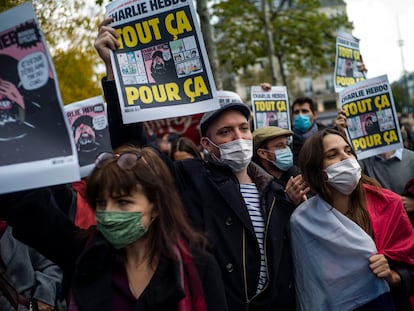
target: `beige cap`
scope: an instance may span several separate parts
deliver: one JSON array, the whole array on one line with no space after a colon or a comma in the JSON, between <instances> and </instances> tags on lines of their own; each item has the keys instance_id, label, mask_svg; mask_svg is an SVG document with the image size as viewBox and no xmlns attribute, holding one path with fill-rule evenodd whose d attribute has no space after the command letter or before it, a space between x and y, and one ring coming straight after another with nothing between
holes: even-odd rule
<instances>
[{"instance_id":1,"label":"beige cap","mask_svg":"<svg viewBox=\"0 0 414 311\"><path fill-rule=\"evenodd\" d=\"M274 138L284 136L288 137L293 135L293 132L289 130L274 126L265 126L267 127L263 127L256 129L253 133L253 142L254 154L256 154L257 149L266 141Z\"/></svg>"}]
</instances>

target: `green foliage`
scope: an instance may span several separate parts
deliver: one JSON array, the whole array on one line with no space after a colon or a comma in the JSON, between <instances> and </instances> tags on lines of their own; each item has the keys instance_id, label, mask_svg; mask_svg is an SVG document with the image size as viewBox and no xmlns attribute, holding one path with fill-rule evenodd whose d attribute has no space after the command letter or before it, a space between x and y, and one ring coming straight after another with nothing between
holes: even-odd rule
<instances>
[{"instance_id":1,"label":"green foliage","mask_svg":"<svg viewBox=\"0 0 414 311\"><path fill-rule=\"evenodd\" d=\"M21 0L7 0L5 1L1 1L0 4L0 12L6 11L7 10L11 8L20 4L22 4L26 2L27 1Z\"/></svg>"},{"instance_id":2,"label":"green foliage","mask_svg":"<svg viewBox=\"0 0 414 311\"><path fill-rule=\"evenodd\" d=\"M409 96L404 84L398 81L395 82L391 84L391 85L394 102L396 109L397 112L403 112L405 113L407 109L411 111L413 111L413 107L414 101L412 98L408 103Z\"/></svg>"},{"instance_id":3,"label":"green foliage","mask_svg":"<svg viewBox=\"0 0 414 311\"><path fill-rule=\"evenodd\" d=\"M352 29L352 25L347 19L346 15L335 15L329 16L320 10L320 0L306 0L276 1L281 5L275 6L274 1L264 0L259 1L249 0L228 0L217 2L213 5L213 13L218 21L215 25L217 40L217 46L220 64L228 71L235 73L241 69L253 64L259 58L268 56L262 1L267 1L271 32L275 49L275 56L284 63L278 64L292 73L316 76L334 64L335 54L336 31L342 27L346 29ZM267 81L271 79L270 75Z\"/></svg>"},{"instance_id":4,"label":"green foliage","mask_svg":"<svg viewBox=\"0 0 414 311\"><path fill-rule=\"evenodd\" d=\"M69 104L76 101L96 96L101 95L100 83L97 79L93 80L91 77L95 76L94 70L95 58L93 55L82 53L79 47L74 47L64 50L59 50L55 52L54 63L60 86L61 93L64 104Z\"/></svg>"}]
</instances>

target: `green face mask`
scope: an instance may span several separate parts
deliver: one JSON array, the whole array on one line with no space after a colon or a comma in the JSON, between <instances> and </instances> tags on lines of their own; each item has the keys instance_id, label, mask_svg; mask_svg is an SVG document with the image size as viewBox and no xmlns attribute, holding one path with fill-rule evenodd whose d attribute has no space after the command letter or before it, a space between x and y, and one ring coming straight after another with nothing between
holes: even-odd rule
<instances>
[{"instance_id":1,"label":"green face mask","mask_svg":"<svg viewBox=\"0 0 414 311\"><path fill-rule=\"evenodd\" d=\"M96 211L97 228L109 242L111 244L117 249L124 247L139 239L147 232L147 228L143 226L141 220L142 216L142 212L131 212L109 211Z\"/></svg>"}]
</instances>

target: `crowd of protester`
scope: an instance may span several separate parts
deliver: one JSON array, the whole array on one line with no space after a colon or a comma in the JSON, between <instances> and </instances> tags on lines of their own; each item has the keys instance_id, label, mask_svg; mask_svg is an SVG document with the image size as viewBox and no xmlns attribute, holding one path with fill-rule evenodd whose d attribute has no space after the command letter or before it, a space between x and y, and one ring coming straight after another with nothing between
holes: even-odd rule
<instances>
[{"instance_id":1,"label":"crowd of protester","mask_svg":"<svg viewBox=\"0 0 414 311\"><path fill-rule=\"evenodd\" d=\"M10 311L25 306L29 311L34 297L38 310L51 310L62 296L69 311L114 310L217 310L224 311L309 310L414 311L410 296L414 296L414 229L409 217L414 213L414 153L407 144L404 148L359 161L343 132L346 122L345 114L339 110L333 129L316 123L316 108L311 98L301 97L294 100L292 106L292 131L272 126L251 130L251 111L235 92L231 101L212 111L206 112L200 122L200 144L170 132L155 143L149 140L141 123L123 125L110 55L118 46L118 32L109 26L111 19L107 18L100 25L94 46L108 69L102 85L107 104L111 142L114 152L100 154L90 175L78 184L55 186L0 195L0 218L10 226L4 234L14 231L11 243L21 243L22 252L44 257L54 289L47 288L48 296L38 295L32 284L46 279L46 272L30 271L30 286L21 291L21 280L7 259L6 252L0 242L0 301L7 301ZM44 278L33 277L40 272Z\"/></svg>"}]
</instances>

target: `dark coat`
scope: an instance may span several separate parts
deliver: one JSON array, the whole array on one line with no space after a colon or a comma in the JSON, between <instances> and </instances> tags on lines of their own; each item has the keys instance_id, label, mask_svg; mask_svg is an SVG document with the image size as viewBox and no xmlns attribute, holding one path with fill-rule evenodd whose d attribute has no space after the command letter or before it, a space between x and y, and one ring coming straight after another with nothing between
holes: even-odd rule
<instances>
[{"instance_id":1,"label":"dark coat","mask_svg":"<svg viewBox=\"0 0 414 311\"><path fill-rule=\"evenodd\" d=\"M286 198L282 187L274 181L272 177L255 164L251 163L248 169L248 174L254 182L259 190L262 210L265 217L265 254L268 267L268 281L264 290L256 296L260 267L260 250L244 200L240 192L238 180L229 167L196 159L190 159L172 163L164 156L166 162L170 167L175 178L187 211L194 225L206 233L214 254L220 267L224 282L229 310L238 311L294 310L295 304L293 282L293 272L289 236L289 218L295 207ZM145 140L137 141L137 132L142 139L142 124L138 124L123 126L120 119L119 104L116 93L114 82L108 81L103 84L105 95L108 105L108 116L112 147L116 148L126 143L146 144Z\"/></svg>"},{"instance_id":2,"label":"dark coat","mask_svg":"<svg viewBox=\"0 0 414 311\"><path fill-rule=\"evenodd\" d=\"M263 292L256 296L260 265L260 254L258 242L243 198L240 192L237 179L229 167L225 167L212 163L205 163L200 160L191 159L175 162L177 178L177 183L191 219L196 226L206 232L214 254L220 267L226 292L229 310L294 310L294 302L293 273L288 225L290 216L294 208L292 204L286 200L282 187L274 181L270 175L253 163L249 164L248 173L258 188L261 198L261 206L265 219L265 246L266 261L268 265L268 282Z\"/></svg>"},{"instance_id":3,"label":"dark coat","mask_svg":"<svg viewBox=\"0 0 414 311\"><path fill-rule=\"evenodd\" d=\"M79 311L95 311L116 310L112 305L112 269L115 263L116 254L115 250L98 232L91 238L78 228L58 209L54 205L50 192L46 189L39 189L0 196L0 219L5 219L14 228L13 233L15 237L34 248L61 267L64 273L64 278L70 281L71 292L78 307ZM180 284L177 264L166 259L161 261L153 278L141 297L146 297L138 300L133 310L151 310L155 311L174 310L174 305L185 296ZM212 255L208 255L202 260L197 260L196 264L203 287L208 310L212 311L221 310L227 310L223 287L217 263Z\"/></svg>"},{"instance_id":4,"label":"dark coat","mask_svg":"<svg viewBox=\"0 0 414 311\"><path fill-rule=\"evenodd\" d=\"M294 132L292 143L292 149L294 161L295 166L296 165L298 165L298 161L299 155L303 145L306 140L295 133ZM320 123L316 122L317 131L320 131L326 128L326 126ZM314 126L313 124L312 128Z\"/></svg>"}]
</instances>

